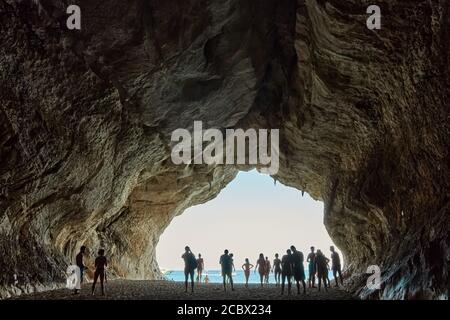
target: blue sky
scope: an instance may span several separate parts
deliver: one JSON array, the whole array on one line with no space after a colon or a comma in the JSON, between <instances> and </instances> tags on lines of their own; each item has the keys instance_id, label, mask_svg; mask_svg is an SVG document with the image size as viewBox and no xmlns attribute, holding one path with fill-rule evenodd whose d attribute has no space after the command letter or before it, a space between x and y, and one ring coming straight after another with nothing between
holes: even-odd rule
<instances>
[{"instance_id":1,"label":"blue sky","mask_svg":"<svg viewBox=\"0 0 450 320\"><path fill-rule=\"evenodd\" d=\"M219 269L218 260L224 249L229 249L235 256L235 264L238 268L248 256L251 263L255 263L259 253L263 253L272 260L275 253L284 254L292 243L305 254L305 259L311 245L322 250L329 257L329 246L333 244L323 224L323 203L312 199L306 192L302 198L301 191L285 186L278 182L274 185L273 179L269 176L260 174L256 171L240 172L236 178L214 199L204 204L189 208L181 215L175 218L160 238L157 250L157 257L160 268L182 270L184 265L180 257L184 250L184 245L189 245L195 254L201 253L204 257L206 269Z\"/></svg>"}]
</instances>

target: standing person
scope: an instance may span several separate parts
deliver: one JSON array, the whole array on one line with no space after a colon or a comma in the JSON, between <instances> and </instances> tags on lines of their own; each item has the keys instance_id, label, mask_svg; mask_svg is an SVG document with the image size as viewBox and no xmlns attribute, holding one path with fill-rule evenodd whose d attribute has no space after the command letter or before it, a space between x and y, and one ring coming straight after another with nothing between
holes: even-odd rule
<instances>
[{"instance_id":1,"label":"standing person","mask_svg":"<svg viewBox=\"0 0 450 320\"><path fill-rule=\"evenodd\" d=\"M197 267L197 260L195 256L192 252L189 246L187 246L186 245L184 254L180 257L184 260L185 266L184 270L185 280L185 292L189 291L188 290L188 279L190 276L191 282L191 291L193 294L194 290L194 276L195 270Z\"/></svg>"},{"instance_id":2,"label":"standing person","mask_svg":"<svg viewBox=\"0 0 450 320\"><path fill-rule=\"evenodd\" d=\"M269 282L269 278L271 270L271 265L270 261L268 257L265 257L265 283L268 284Z\"/></svg>"},{"instance_id":3,"label":"standing person","mask_svg":"<svg viewBox=\"0 0 450 320\"><path fill-rule=\"evenodd\" d=\"M230 282L232 291L234 291L233 281L232 277L233 263L232 257L230 257L229 252L228 250L224 250L224 254L220 257L220 261L219 262L221 265L223 280L224 291L226 291L226 279L228 278Z\"/></svg>"},{"instance_id":4,"label":"standing person","mask_svg":"<svg viewBox=\"0 0 450 320\"><path fill-rule=\"evenodd\" d=\"M243 271L244 269L245 281L246 279L245 287L248 287L248 283L251 269L254 267L252 264L250 264L248 257L247 259L246 257L245 262L242 266Z\"/></svg>"},{"instance_id":5,"label":"standing person","mask_svg":"<svg viewBox=\"0 0 450 320\"><path fill-rule=\"evenodd\" d=\"M333 276L335 280L335 286L339 288L338 277L340 281L343 286L343 282L341 270L341 264L339 255L335 250L334 246L330 246L331 256L332 266Z\"/></svg>"},{"instance_id":6,"label":"standing person","mask_svg":"<svg viewBox=\"0 0 450 320\"><path fill-rule=\"evenodd\" d=\"M291 280L293 273L292 257L292 253L290 249L286 250L286 255L283 256L281 260L281 265L282 269L281 271L282 275L281 292L282 296L284 294L285 282L287 277L288 283L288 292L289 296L291 293L291 289L292 283L291 285Z\"/></svg>"},{"instance_id":7,"label":"standing person","mask_svg":"<svg viewBox=\"0 0 450 320\"><path fill-rule=\"evenodd\" d=\"M317 273L318 281L318 289L320 292L321 288L321 284L323 280L325 291L327 291L327 277L328 271L327 264L329 260L325 257L321 251L322 250L317 250L316 256L315 260Z\"/></svg>"},{"instance_id":8,"label":"standing person","mask_svg":"<svg viewBox=\"0 0 450 320\"><path fill-rule=\"evenodd\" d=\"M257 263L255 267L255 274L257 270L258 270L260 277L261 288L263 285L264 276L266 272L266 264L263 253L260 253Z\"/></svg>"},{"instance_id":9,"label":"standing person","mask_svg":"<svg viewBox=\"0 0 450 320\"><path fill-rule=\"evenodd\" d=\"M79 267L80 271L80 287L83 282L83 279L84 271L87 267L84 264L83 258L86 251L86 246L81 246L80 251L76 256L76 265ZM78 293L80 289L76 289L78 288L74 289L74 294L78 294Z\"/></svg>"},{"instance_id":10,"label":"standing person","mask_svg":"<svg viewBox=\"0 0 450 320\"><path fill-rule=\"evenodd\" d=\"M100 249L98 252L98 256L95 260L95 266L94 279L92 287L92 295L96 294L95 293L95 287L98 279L100 276L101 291L103 296L104 294L104 286L105 270L107 266L107 260L105 256L104 255L104 249Z\"/></svg>"},{"instance_id":11,"label":"standing person","mask_svg":"<svg viewBox=\"0 0 450 320\"><path fill-rule=\"evenodd\" d=\"M235 271L234 258L234 254L232 253L229 254L231 261L232 265L232 269L235 273L236 269Z\"/></svg>"},{"instance_id":12,"label":"standing person","mask_svg":"<svg viewBox=\"0 0 450 320\"><path fill-rule=\"evenodd\" d=\"M209 279L208 274L206 274L204 280L205 284L208 284L209 283Z\"/></svg>"},{"instance_id":13,"label":"standing person","mask_svg":"<svg viewBox=\"0 0 450 320\"><path fill-rule=\"evenodd\" d=\"M235 270L234 259L234 254L232 253L229 254L231 260L232 268L232 272L233 272L237 271ZM230 283L230 279L232 278L228 278L227 282Z\"/></svg>"},{"instance_id":14,"label":"standing person","mask_svg":"<svg viewBox=\"0 0 450 320\"><path fill-rule=\"evenodd\" d=\"M200 253L198 254L197 265L197 280L198 282L202 282L202 273L204 269L204 261Z\"/></svg>"},{"instance_id":15,"label":"standing person","mask_svg":"<svg viewBox=\"0 0 450 320\"><path fill-rule=\"evenodd\" d=\"M326 260L327 271L325 277L326 275L326 280L329 288L331 288L331 282L329 278L329 274L331 269L329 263L330 261L327 257Z\"/></svg>"},{"instance_id":16,"label":"standing person","mask_svg":"<svg viewBox=\"0 0 450 320\"><path fill-rule=\"evenodd\" d=\"M315 248L312 246L310 249L311 251L308 256L307 258L309 275L308 283L308 287L311 288L316 288L315 285L315 276L316 270L315 265L316 267L315 260L316 256L315 252Z\"/></svg>"},{"instance_id":17,"label":"standing person","mask_svg":"<svg viewBox=\"0 0 450 320\"><path fill-rule=\"evenodd\" d=\"M296 282L298 295L299 293L300 295L300 282L302 282L303 288L303 293L306 294L306 290L305 275L303 263L304 261L304 257L302 252L297 250L296 250L295 246L292 245L291 247L293 263L294 278Z\"/></svg>"},{"instance_id":18,"label":"standing person","mask_svg":"<svg viewBox=\"0 0 450 320\"><path fill-rule=\"evenodd\" d=\"M276 285L277 286L279 286L281 278L281 261L279 258L279 254L277 253L275 254L275 258L273 261L273 269Z\"/></svg>"}]
</instances>

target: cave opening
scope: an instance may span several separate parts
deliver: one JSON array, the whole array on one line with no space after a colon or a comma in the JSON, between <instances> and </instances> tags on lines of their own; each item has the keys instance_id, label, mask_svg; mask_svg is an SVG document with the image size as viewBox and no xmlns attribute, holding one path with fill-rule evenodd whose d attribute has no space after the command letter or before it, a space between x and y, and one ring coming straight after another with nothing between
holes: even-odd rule
<instances>
[{"instance_id":1,"label":"cave opening","mask_svg":"<svg viewBox=\"0 0 450 320\"><path fill-rule=\"evenodd\" d=\"M321 250L329 259L330 255L329 247L334 245L323 223L323 202L315 200L308 194L274 181L270 176L261 174L254 170L247 172L240 171L235 179L224 188L217 197L205 203L188 208L184 213L174 218L160 237L156 250L156 257L159 266L166 279L176 281L184 281L182 253L185 245L189 245L195 255L201 254L204 261L204 275L208 274L209 282L221 282L219 259L225 248L234 254L235 274L235 282L244 283L244 276L241 267L247 257L254 266L260 252L268 257L272 264L276 252L282 257L291 244L304 253L305 260L304 264L306 276L308 276L308 264L306 260L312 246ZM257 283L260 277L252 271L250 278L250 283ZM270 274L270 283L274 283L273 274ZM343 260L342 253L337 250ZM329 278L333 278L330 271Z\"/></svg>"}]
</instances>

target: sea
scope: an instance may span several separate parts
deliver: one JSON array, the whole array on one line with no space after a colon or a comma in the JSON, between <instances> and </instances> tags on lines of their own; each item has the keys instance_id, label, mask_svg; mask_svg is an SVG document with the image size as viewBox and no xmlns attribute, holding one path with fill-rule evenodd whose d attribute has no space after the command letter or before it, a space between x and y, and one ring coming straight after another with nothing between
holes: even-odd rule
<instances>
[{"instance_id":1,"label":"sea","mask_svg":"<svg viewBox=\"0 0 450 320\"><path fill-rule=\"evenodd\" d=\"M166 280L180 282L185 282L184 270L165 270L163 272ZM207 273L210 283L222 283L223 279L220 270L208 270L207 272L203 270L203 280ZM233 274L233 279L234 283L245 284L245 276L243 270L236 270ZM252 270L249 279L249 283L256 284L260 283L259 273ZM269 279L269 283L275 284L274 274L271 272ZM329 271L329 279L332 280L334 279L331 271ZM306 281L308 278L308 268L305 268ZM195 280L198 273L195 273Z\"/></svg>"}]
</instances>

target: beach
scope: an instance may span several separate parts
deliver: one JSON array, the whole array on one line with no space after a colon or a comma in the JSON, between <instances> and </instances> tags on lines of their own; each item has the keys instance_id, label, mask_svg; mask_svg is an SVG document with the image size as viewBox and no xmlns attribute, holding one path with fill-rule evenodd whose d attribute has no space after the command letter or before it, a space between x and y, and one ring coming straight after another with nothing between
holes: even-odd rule
<instances>
[{"instance_id":1,"label":"beach","mask_svg":"<svg viewBox=\"0 0 450 320\"><path fill-rule=\"evenodd\" d=\"M222 285L217 283L201 284L196 284L194 293L184 293L184 283L180 282L160 280L161 281L127 280L114 280L108 282L105 286L106 296L100 296L100 287L97 287L97 295L92 296L90 291L92 287L90 283L84 284L80 293L75 296L70 289L60 289L25 295L13 298L14 299L37 300L240 300L244 299L255 300L349 300L357 298L342 289L329 288L328 292L322 291L318 293L318 289L307 289L307 293L298 295L294 287L291 295L280 295L280 288L273 285L268 285L262 288L257 284L250 284L247 289L243 284L235 284L235 291L228 290L224 293Z\"/></svg>"}]
</instances>

